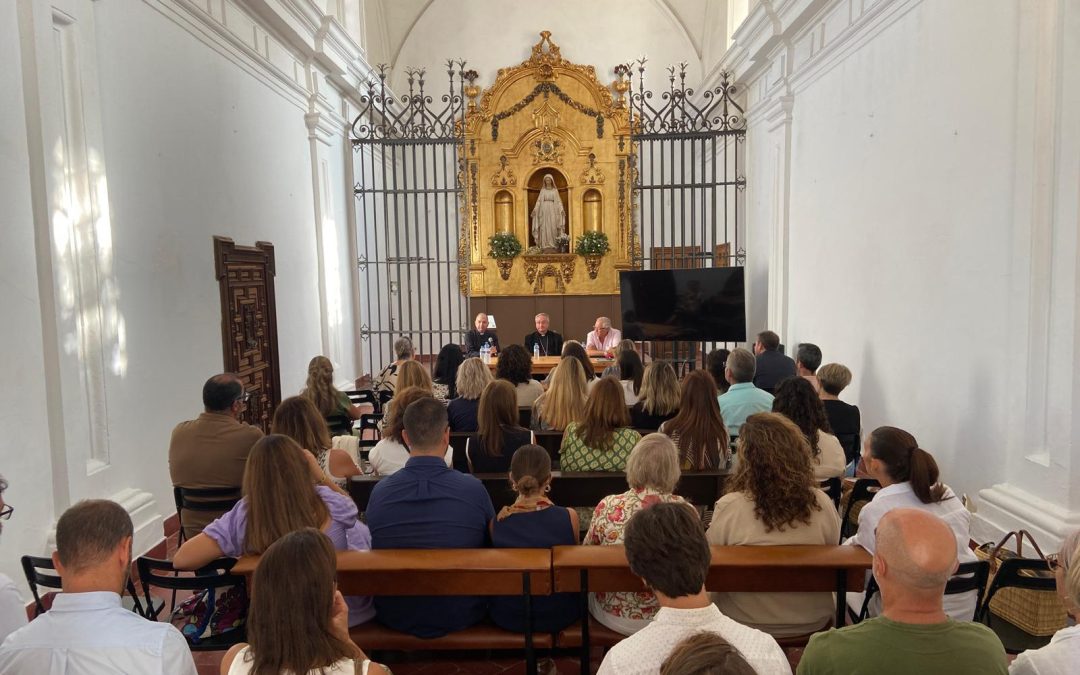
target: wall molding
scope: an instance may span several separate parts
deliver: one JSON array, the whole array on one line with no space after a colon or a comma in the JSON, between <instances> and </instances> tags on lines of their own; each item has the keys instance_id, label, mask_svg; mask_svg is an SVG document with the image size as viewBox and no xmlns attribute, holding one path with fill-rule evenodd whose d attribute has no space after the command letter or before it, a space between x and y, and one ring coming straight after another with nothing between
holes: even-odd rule
<instances>
[{"instance_id":1,"label":"wall molding","mask_svg":"<svg viewBox=\"0 0 1080 675\"><path fill-rule=\"evenodd\" d=\"M1009 484L998 484L978 492L978 509L974 514L971 525L971 538L977 542L998 541L1009 531L1026 529L1031 532L1045 553L1059 550L1064 537L1069 531L1080 528L1080 512L1069 510Z\"/></svg>"}]
</instances>

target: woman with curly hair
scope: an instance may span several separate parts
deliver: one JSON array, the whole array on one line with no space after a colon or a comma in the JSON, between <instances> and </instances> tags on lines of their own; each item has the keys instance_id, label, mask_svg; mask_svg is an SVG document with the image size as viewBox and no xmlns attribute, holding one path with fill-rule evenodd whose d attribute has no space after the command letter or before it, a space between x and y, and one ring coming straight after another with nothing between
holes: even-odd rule
<instances>
[{"instance_id":1,"label":"woman with curly hair","mask_svg":"<svg viewBox=\"0 0 1080 675\"><path fill-rule=\"evenodd\" d=\"M739 439L739 463L726 485L727 493L717 501L707 534L710 543L716 545L762 545L831 544L839 538L840 519L830 498L814 484L808 443L800 429L784 416L776 413L760 413L749 416L741 428ZM716 593L713 598L722 613L734 620L778 637L806 634L822 628L832 616L836 608L831 593Z\"/></svg>"},{"instance_id":2,"label":"woman with curly hair","mask_svg":"<svg viewBox=\"0 0 1080 675\"><path fill-rule=\"evenodd\" d=\"M522 345L512 344L505 347L498 357L495 375L497 379L505 380L515 387L517 407L531 407L538 397L544 393L544 389L539 381L532 379L532 358Z\"/></svg>"},{"instance_id":3,"label":"woman with curly hair","mask_svg":"<svg viewBox=\"0 0 1080 675\"><path fill-rule=\"evenodd\" d=\"M308 374L305 388L300 395L313 403L318 411L326 420L331 435L351 433L352 420L360 419L361 410L352 404L347 395L337 389L333 383L333 364L327 357L319 355L311 359L308 366Z\"/></svg>"},{"instance_id":4,"label":"woman with curly hair","mask_svg":"<svg viewBox=\"0 0 1080 675\"><path fill-rule=\"evenodd\" d=\"M843 475L847 463L843 449L837 437L833 435L823 403L811 383L804 378L794 377L783 381L775 387L772 411L783 415L793 422L802 432L810 448L815 479L822 480Z\"/></svg>"},{"instance_id":5,"label":"woman with curly hair","mask_svg":"<svg viewBox=\"0 0 1080 675\"><path fill-rule=\"evenodd\" d=\"M536 430L565 430L570 423L580 421L587 397L586 380L580 363L577 359L565 358L557 365L548 378L548 387L546 392L534 401L530 425Z\"/></svg>"},{"instance_id":6,"label":"woman with curly hair","mask_svg":"<svg viewBox=\"0 0 1080 675\"><path fill-rule=\"evenodd\" d=\"M729 436L722 417L717 398L718 392L710 374L703 370L695 370L682 381L679 412L672 418L660 425L659 432L670 436L679 449L682 470L720 469L727 466L730 459Z\"/></svg>"}]
</instances>

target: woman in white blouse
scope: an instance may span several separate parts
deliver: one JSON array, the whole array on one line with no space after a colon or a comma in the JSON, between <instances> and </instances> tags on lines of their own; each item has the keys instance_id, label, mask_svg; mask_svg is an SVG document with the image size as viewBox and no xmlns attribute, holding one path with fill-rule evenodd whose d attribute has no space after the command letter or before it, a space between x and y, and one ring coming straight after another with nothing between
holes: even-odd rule
<instances>
[{"instance_id":1,"label":"woman in white blouse","mask_svg":"<svg viewBox=\"0 0 1080 675\"><path fill-rule=\"evenodd\" d=\"M1035 650L1029 650L1020 654L1011 665L1009 671L1010 675L1064 675L1076 672L1080 667L1080 625L1071 625L1056 632L1048 646ZM1066 536L1059 554L1048 556L1048 562L1054 570L1058 594L1069 615L1074 621L1080 617L1080 529L1073 531Z\"/></svg>"},{"instance_id":2,"label":"woman in white blouse","mask_svg":"<svg viewBox=\"0 0 1080 675\"><path fill-rule=\"evenodd\" d=\"M880 482L882 489L863 507L859 515L858 532L844 543L860 545L873 554L876 547L875 532L879 521L888 511L898 508L919 508L930 512L942 519L952 530L956 540L959 563L974 562L976 558L969 547L971 515L949 487L939 482L939 470L934 458L926 451L920 448L915 438L909 433L898 428L885 426L875 429L865 440L862 455L868 474ZM957 621L971 621L976 608L975 590L965 593L945 596L943 604L945 613ZM861 609L864 593L848 593L848 603L856 612ZM871 617L880 614L880 595L874 595L869 608Z\"/></svg>"}]
</instances>

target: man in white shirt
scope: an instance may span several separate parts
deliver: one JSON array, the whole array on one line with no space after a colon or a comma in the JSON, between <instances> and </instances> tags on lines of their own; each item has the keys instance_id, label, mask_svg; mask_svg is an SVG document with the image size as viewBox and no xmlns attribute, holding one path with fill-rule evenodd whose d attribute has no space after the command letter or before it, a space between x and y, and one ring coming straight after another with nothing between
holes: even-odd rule
<instances>
[{"instance_id":1,"label":"man in white shirt","mask_svg":"<svg viewBox=\"0 0 1080 675\"><path fill-rule=\"evenodd\" d=\"M57 550L51 557L62 579L63 593L56 596L50 611L10 635L0 647L0 672L16 675L112 675L116 673L138 673L142 675L198 675L189 648L181 633L170 624L150 621L122 607L120 596L130 570L133 527L127 512L115 502L104 500L84 500L69 508L58 521L56 531Z\"/></svg>"},{"instance_id":2,"label":"man in white shirt","mask_svg":"<svg viewBox=\"0 0 1080 675\"><path fill-rule=\"evenodd\" d=\"M711 557L703 526L697 514L684 503L660 503L639 512L626 525L624 541L630 569L657 598L660 609L651 623L612 648L602 662L597 675L655 674L675 646L691 635L703 632L716 633L737 650L758 675L791 675L790 665L783 651L772 637L765 633L740 624L725 616L711 603L704 586Z\"/></svg>"},{"instance_id":3,"label":"man in white shirt","mask_svg":"<svg viewBox=\"0 0 1080 675\"><path fill-rule=\"evenodd\" d=\"M622 340L621 331L613 328L609 317L598 317L594 323L594 330L588 333L585 343L586 352L591 356L608 356Z\"/></svg>"},{"instance_id":4,"label":"man in white shirt","mask_svg":"<svg viewBox=\"0 0 1080 675\"><path fill-rule=\"evenodd\" d=\"M25 625L27 621L26 607L14 581L4 574L0 574L0 643L11 633ZM4 477L0 475L0 520L8 520L13 512L13 507L5 503L2 496L8 485ZM0 531L2 531L2 523L0 523Z\"/></svg>"}]
</instances>

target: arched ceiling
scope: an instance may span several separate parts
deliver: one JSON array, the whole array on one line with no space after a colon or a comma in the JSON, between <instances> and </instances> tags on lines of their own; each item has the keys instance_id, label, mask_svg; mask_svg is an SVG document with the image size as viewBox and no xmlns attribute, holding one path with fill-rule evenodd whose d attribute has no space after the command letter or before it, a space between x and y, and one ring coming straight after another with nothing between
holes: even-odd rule
<instances>
[{"instance_id":1,"label":"arched ceiling","mask_svg":"<svg viewBox=\"0 0 1080 675\"><path fill-rule=\"evenodd\" d=\"M376 63L386 63L394 67L400 50L421 17L436 0L367 0L369 21L368 32L377 32L377 38L368 41L374 46L369 52L369 58ZM632 12L635 3L646 3L658 6L671 15L681 28L695 51L698 59L702 59L703 47L709 36L710 27L718 18L717 6L724 4L724 0L629 0L622 3L621 12ZM543 3L537 2L535 6L542 12Z\"/></svg>"}]
</instances>

